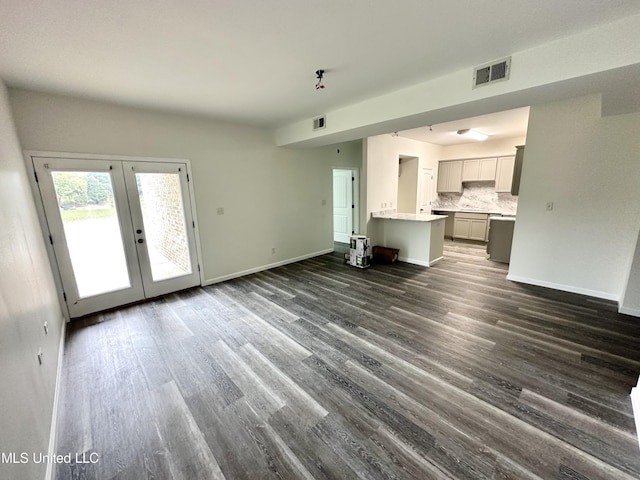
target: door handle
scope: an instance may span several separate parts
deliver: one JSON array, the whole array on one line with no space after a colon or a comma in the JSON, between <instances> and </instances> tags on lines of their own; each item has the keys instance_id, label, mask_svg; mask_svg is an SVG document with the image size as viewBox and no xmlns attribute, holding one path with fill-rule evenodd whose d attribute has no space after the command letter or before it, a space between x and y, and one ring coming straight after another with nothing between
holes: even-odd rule
<instances>
[{"instance_id":1,"label":"door handle","mask_svg":"<svg viewBox=\"0 0 640 480\"><path fill-rule=\"evenodd\" d=\"M144 239L141 238L136 241L140 244L144 243Z\"/></svg>"}]
</instances>

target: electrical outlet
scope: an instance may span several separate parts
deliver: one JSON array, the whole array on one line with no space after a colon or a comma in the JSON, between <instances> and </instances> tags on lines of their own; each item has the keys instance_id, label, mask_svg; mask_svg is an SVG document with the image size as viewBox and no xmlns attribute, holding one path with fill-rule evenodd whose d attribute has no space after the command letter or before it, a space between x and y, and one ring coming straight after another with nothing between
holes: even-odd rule
<instances>
[{"instance_id":1,"label":"electrical outlet","mask_svg":"<svg viewBox=\"0 0 640 480\"><path fill-rule=\"evenodd\" d=\"M554 203L552 202L546 202L546 211L552 211L554 207Z\"/></svg>"},{"instance_id":2,"label":"electrical outlet","mask_svg":"<svg viewBox=\"0 0 640 480\"><path fill-rule=\"evenodd\" d=\"M224 215L224 207L218 207L217 210L217 215Z\"/></svg>"}]
</instances>

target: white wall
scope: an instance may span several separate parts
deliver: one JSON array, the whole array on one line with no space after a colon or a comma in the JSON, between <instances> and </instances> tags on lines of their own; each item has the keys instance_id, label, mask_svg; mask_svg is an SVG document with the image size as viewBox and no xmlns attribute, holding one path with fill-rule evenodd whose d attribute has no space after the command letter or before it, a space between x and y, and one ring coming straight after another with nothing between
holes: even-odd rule
<instances>
[{"instance_id":1,"label":"white wall","mask_svg":"<svg viewBox=\"0 0 640 480\"><path fill-rule=\"evenodd\" d=\"M47 454L50 434L60 344L64 323L40 230L20 147L12 120L6 88L0 80L0 226L0 336L0 377L2 381L0 392L0 450L3 454L28 452L30 459L32 454ZM45 475L46 464L36 464L32 461L25 464L0 463L0 478L42 479ZM38 348L42 348L44 361L40 366L37 359ZM49 333L45 335L43 323L48 321Z\"/></svg>"},{"instance_id":2,"label":"white wall","mask_svg":"<svg viewBox=\"0 0 640 480\"><path fill-rule=\"evenodd\" d=\"M385 134L365 139L364 155L365 171L367 181L366 200L367 235L371 238L374 245L379 241L379 235L373 223L369 222L371 212L397 208L398 188L398 164L400 156L418 157L419 161L418 171L425 166L433 168L435 178L437 178L437 164L442 147L401 137L394 137ZM436 197L436 189L434 184L433 196Z\"/></svg>"},{"instance_id":3,"label":"white wall","mask_svg":"<svg viewBox=\"0 0 640 480\"><path fill-rule=\"evenodd\" d=\"M601 117L601 99L598 94L554 103L531 107L525 155L509 274L509 279L616 300L620 299L626 283L640 225L640 113ZM546 202L554 202L553 211L545 211Z\"/></svg>"},{"instance_id":4,"label":"white wall","mask_svg":"<svg viewBox=\"0 0 640 480\"><path fill-rule=\"evenodd\" d=\"M10 95L18 134L24 149L88 153L182 158L191 159L205 277L208 283L273 264L327 250L332 248L332 166L360 167L362 162L362 142L357 142L314 149L277 148L266 130L200 118L126 107L74 98L12 89ZM225 215L216 215L216 207L224 207Z\"/></svg>"},{"instance_id":5,"label":"white wall","mask_svg":"<svg viewBox=\"0 0 640 480\"><path fill-rule=\"evenodd\" d=\"M460 159L515 155L517 145L526 145L526 135L494 140L489 139L485 141L455 145L442 146L440 160L447 160Z\"/></svg>"}]
</instances>

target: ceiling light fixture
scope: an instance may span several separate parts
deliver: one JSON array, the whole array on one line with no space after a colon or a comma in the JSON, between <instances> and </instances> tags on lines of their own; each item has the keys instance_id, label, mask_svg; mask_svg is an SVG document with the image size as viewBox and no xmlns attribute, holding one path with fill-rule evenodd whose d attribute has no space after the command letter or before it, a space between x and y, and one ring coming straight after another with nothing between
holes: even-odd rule
<instances>
[{"instance_id":1,"label":"ceiling light fixture","mask_svg":"<svg viewBox=\"0 0 640 480\"><path fill-rule=\"evenodd\" d=\"M324 89L325 87L323 84L323 78L325 71L324 69L317 69L315 73L317 78L316 89Z\"/></svg>"},{"instance_id":2,"label":"ceiling light fixture","mask_svg":"<svg viewBox=\"0 0 640 480\"><path fill-rule=\"evenodd\" d=\"M482 141L486 140L489 136L489 135L478 131L473 129L463 129L457 131L457 134L469 138L480 141Z\"/></svg>"}]
</instances>

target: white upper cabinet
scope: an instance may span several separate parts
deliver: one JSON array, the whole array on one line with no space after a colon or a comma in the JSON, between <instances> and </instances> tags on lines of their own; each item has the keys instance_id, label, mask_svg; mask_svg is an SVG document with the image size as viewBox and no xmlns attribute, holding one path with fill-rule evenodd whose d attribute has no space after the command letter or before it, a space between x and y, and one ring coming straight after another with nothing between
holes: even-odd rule
<instances>
[{"instance_id":1,"label":"white upper cabinet","mask_svg":"<svg viewBox=\"0 0 640 480\"><path fill-rule=\"evenodd\" d=\"M438 193L462 193L462 181L463 161L440 161L438 167L438 180L437 189Z\"/></svg>"},{"instance_id":2,"label":"white upper cabinet","mask_svg":"<svg viewBox=\"0 0 640 480\"><path fill-rule=\"evenodd\" d=\"M477 181L479 177L480 165L480 159L471 159L469 160L464 160L463 165L462 182Z\"/></svg>"},{"instance_id":3,"label":"white upper cabinet","mask_svg":"<svg viewBox=\"0 0 640 480\"><path fill-rule=\"evenodd\" d=\"M496 178L496 174L497 158L488 158L486 159L480 159L479 177L478 180L481 181L494 181Z\"/></svg>"},{"instance_id":4,"label":"white upper cabinet","mask_svg":"<svg viewBox=\"0 0 640 480\"><path fill-rule=\"evenodd\" d=\"M479 181L494 181L496 177L496 172L497 158L484 158L482 159L469 159L463 161L463 165L462 182Z\"/></svg>"},{"instance_id":5,"label":"white upper cabinet","mask_svg":"<svg viewBox=\"0 0 640 480\"><path fill-rule=\"evenodd\" d=\"M507 157L498 157L497 162L496 176L495 191L499 193L511 193L511 189L514 169L515 161L515 156L509 156Z\"/></svg>"}]
</instances>

